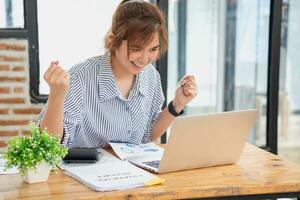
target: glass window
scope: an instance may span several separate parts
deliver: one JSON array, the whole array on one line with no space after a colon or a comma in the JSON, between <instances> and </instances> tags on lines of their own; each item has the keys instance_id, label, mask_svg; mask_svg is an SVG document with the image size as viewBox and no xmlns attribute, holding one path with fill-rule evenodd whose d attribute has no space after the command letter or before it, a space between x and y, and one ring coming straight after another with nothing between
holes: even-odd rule
<instances>
[{"instance_id":1,"label":"glass window","mask_svg":"<svg viewBox=\"0 0 300 200\"><path fill-rule=\"evenodd\" d=\"M24 14L23 9L24 11L23 1L21 0L0 0L0 28L4 29L11 28L24 28Z\"/></svg>"},{"instance_id":2,"label":"glass window","mask_svg":"<svg viewBox=\"0 0 300 200\"><path fill-rule=\"evenodd\" d=\"M79 0L75 1L71 0L53 0L51 1L38 1L38 27L39 49L40 73L40 83L39 88L40 94L49 94L49 89L47 83L43 80L43 76L51 61L56 60L60 60L60 65L67 70L75 64L84 60L85 59L104 53L104 44L103 39L111 24L112 15L120 1L116 0L111 1L99 0L91 0L87 1L83 0Z\"/></svg>"},{"instance_id":3,"label":"glass window","mask_svg":"<svg viewBox=\"0 0 300 200\"><path fill-rule=\"evenodd\" d=\"M257 123L250 136L249 141L258 145L265 145L266 141L266 106L267 80L268 52L269 21L270 13L270 0L257 0L253 1L243 0L231 1L221 0L171 0L169 3L169 17L168 21L169 33L168 78L168 100L173 99L175 92L177 83L184 74L192 74L196 76L198 82L199 90L198 97L191 102L187 109L187 114L194 114L256 108L260 111Z\"/></svg>"},{"instance_id":4,"label":"glass window","mask_svg":"<svg viewBox=\"0 0 300 200\"><path fill-rule=\"evenodd\" d=\"M200 1L198 0L180 1L173 0L169 2L169 30L169 41L170 45L168 53L168 100L174 97L177 84L183 75L187 73L195 75L197 79L199 88L199 95L189 106L188 112L212 112L218 110L217 87L217 79L218 75L217 71L218 43L218 32L217 9L212 7L216 4L216 1Z\"/></svg>"},{"instance_id":5,"label":"glass window","mask_svg":"<svg viewBox=\"0 0 300 200\"><path fill-rule=\"evenodd\" d=\"M295 162L300 163L300 92L299 88L300 84L300 40L299 36L300 30L300 15L299 11L300 7L300 1L294 0L284 0L282 10L281 54L280 72L279 93L279 104L278 127L278 153Z\"/></svg>"},{"instance_id":6,"label":"glass window","mask_svg":"<svg viewBox=\"0 0 300 200\"><path fill-rule=\"evenodd\" d=\"M237 3L237 9L236 14L237 18L236 27L235 63L234 88L235 88L234 95L234 109L237 110L242 109L257 108L259 113L255 128L250 136L250 142L257 144L255 145L264 146L266 143L266 107L267 85L268 57L269 33L270 1L271 0L254 0L256 1L239 0Z\"/></svg>"}]
</instances>

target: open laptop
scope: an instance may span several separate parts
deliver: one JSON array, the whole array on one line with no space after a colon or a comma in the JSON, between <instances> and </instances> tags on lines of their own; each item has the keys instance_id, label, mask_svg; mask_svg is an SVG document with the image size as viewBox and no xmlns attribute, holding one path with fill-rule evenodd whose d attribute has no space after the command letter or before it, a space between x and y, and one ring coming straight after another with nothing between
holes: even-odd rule
<instances>
[{"instance_id":1,"label":"open laptop","mask_svg":"<svg viewBox=\"0 0 300 200\"><path fill-rule=\"evenodd\" d=\"M141 167L157 173L162 173L199 168L222 165L232 164L238 161L240 157L248 137L250 130L254 123L257 115L257 110L244 110L242 111L224 112L211 114L187 116L177 117L171 127L170 135L163 154L149 157L139 157L130 159L130 162Z\"/></svg>"}]
</instances>

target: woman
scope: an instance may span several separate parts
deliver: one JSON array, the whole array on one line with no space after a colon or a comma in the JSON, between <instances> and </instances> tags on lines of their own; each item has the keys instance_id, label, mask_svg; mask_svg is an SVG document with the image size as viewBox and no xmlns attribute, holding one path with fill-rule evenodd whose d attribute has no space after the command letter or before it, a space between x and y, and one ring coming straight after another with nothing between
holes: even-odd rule
<instances>
[{"instance_id":1,"label":"woman","mask_svg":"<svg viewBox=\"0 0 300 200\"><path fill-rule=\"evenodd\" d=\"M38 118L41 128L47 128L51 132L61 137L62 143L69 147L105 147L109 141L127 142L137 144L149 142L158 138L165 132L175 118L182 113L182 109L197 95L197 86L193 76L185 76L176 91L175 97L162 112L161 108L164 100L159 74L151 63L155 62L167 50L167 36L165 19L160 9L148 2L136 0L130 0L121 2L114 14L111 27L105 38L105 47L107 51L104 55L88 59L74 66L67 72L60 66L58 61L52 62L50 66L44 75L44 79L48 83L50 90L48 101Z\"/></svg>"}]
</instances>

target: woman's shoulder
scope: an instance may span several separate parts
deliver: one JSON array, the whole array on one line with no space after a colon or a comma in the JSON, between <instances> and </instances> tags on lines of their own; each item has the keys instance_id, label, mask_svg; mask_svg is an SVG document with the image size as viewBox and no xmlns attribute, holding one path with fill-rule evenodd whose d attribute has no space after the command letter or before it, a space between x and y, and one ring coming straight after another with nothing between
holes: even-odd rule
<instances>
[{"instance_id":1,"label":"woman's shoulder","mask_svg":"<svg viewBox=\"0 0 300 200\"><path fill-rule=\"evenodd\" d=\"M97 74L97 72L100 66L103 66L109 63L110 63L106 56L105 55L101 55L99 56L91 57L84 60L76 64L69 69L69 72L71 76L74 75L82 77L88 77L92 75L93 74Z\"/></svg>"},{"instance_id":2,"label":"woman's shoulder","mask_svg":"<svg viewBox=\"0 0 300 200\"><path fill-rule=\"evenodd\" d=\"M156 68L153 64L149 64L145 69L143 72L143 76L147 79L148 83L149 81L151 82L155 82L160 81L160 75Z\"/></svg>"}]
</instances>

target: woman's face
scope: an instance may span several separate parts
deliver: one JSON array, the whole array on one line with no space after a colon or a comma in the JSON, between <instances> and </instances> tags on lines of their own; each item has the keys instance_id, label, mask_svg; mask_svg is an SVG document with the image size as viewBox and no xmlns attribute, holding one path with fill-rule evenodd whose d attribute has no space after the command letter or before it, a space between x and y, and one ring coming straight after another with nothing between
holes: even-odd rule
<instances>
[{"instance_id":1,"label":"woman's face","mask_svg":"<svg viewBox=\"0 0 300 200\"><path fill-rule=\"evenodd\" d=\"M115 58L118 64L119 65L114 67L122 67L122 69L133 75L139 74L145 67L148 64L153 62L158 58L159 52L159 36L158 32L155 32L150 42L144 47L143 47L139 44L135 42L130 43L128 47L128 41L124 40L123 40L120 46L115 52Z\"/></svg>"}]
</instances>

